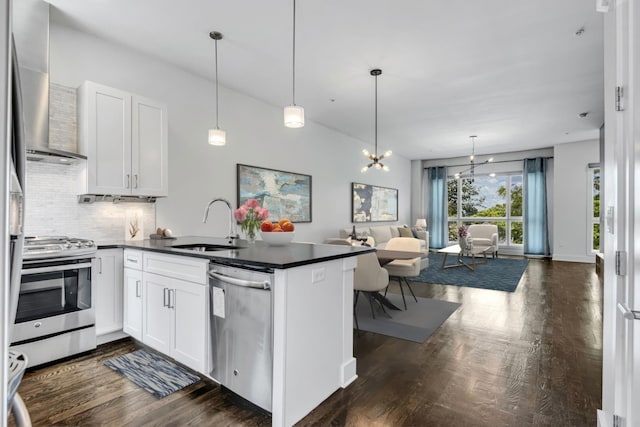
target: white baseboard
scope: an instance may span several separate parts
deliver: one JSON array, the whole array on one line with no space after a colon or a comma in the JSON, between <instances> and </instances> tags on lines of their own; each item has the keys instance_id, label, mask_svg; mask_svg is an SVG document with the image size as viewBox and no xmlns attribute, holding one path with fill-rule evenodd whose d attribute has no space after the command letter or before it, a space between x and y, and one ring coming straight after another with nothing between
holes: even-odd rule
<instances>
[{"instance_id":1,"label":"white baseboard","mask_svg":"<svg viewBox=\"0 0 640 427\"><path fill-rule=\"evenodd\" d=\"M584 255L584 256L556 254L553 254L552 259L554 261L564 261L569 262L586 263L595 264L595 256L591 255L591 256Z\"/></svg>"},{"instance_id":2,"label":"white baseboard","mask_svg":"<svg viewBox=\"0 0 640 427\"><path fill-rule=\"evenodd\" d=\"M123 338L128 337L129 335L120 330L121 331L117 331L110 333L98 336L97 337L97 345L99 345L103 344Z\"/></svg>"},{"instance_id":3,"label":"white baseboard","mask_svg":"<svg viewBox=\"0 0 640 427\"><path fill-rule=\"evenodd\" d=\"M611 424L607 421L606 414L603 410L597 410L597 426L600 427L610 427Z\"/></svg>"}]
</instances>

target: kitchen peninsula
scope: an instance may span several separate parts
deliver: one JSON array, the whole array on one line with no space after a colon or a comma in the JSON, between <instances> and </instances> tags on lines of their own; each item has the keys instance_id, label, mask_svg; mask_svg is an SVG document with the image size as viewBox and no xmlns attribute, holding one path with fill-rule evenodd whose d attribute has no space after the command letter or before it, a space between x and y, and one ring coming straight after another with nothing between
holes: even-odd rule
<instances>
[{"instance_id":1,"label":"kitchen peninsula","mask_svg":"<svg viewBox=\"0 0 640 427\"><path fill-rule=\"evenodd\" d=\"M135 241L99 245L100 249L118 248L123 247L125 252L125 270L133 263L139 262L139 277L155 277L158 281L171 265L179 266L182 261L191 262L200 278L207 273L209 265L231 267L240 269L272 271L273 279L271 286L272 322L272 369L271 408L273 426L289 426L300 420L336 390L347 386L356 379L356 361L353 355L353 271L356 265L356 255L375 250L365 247L296 243L279 246L270 246L260 240L250 245L241 240L230 243L224 239L190 236L169 240L155 240ZM216 304L214 299L197 297L191 300L199 307L188 307L193 312L204 311L203 317L190 312L189 317L203 321L208 326L196 325L193 330L202 330L207 340L211 336L208 322ZM202 373L218 381L210 372L214 342L204 347L205 363L193 365ZM136 295L137 289L131 293L126 292L126 275L125 271L125 333L127 330L127 295ZM143 283L140 295L153 291L145 279L138 279ZM147 344L146 337L154 334L131 335ZM168 355L182 362L179 353ZM149 345L158 349L152 336ZM200 285L191 284L200 289L204 287L200 279ZM211 295L209 290L199 295Z\"/></svg>"}]
</instances>

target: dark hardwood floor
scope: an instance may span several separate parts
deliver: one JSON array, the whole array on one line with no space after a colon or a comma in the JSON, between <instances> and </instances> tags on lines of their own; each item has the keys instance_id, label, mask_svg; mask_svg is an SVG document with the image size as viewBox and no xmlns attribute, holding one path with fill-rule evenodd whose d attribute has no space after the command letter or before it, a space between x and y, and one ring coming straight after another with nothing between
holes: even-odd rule
<instances>
[{"instance_id":1,"label":"dark hardwood floor","mask_svg":"<svg viewBox=\"0 0 640 427\"><path fill-rule=\"evenodd\" d=\"M396 426L595 426L597 410L601 405L602 326L602 289L593 265L586 264L531 260L515 293L450 286L413 283L416 295L463 303L460 307L423 345L365 332L354 338L359 378L347 388L336 392L301 421L298 425ZM27 372L18 391L28 405L34 426L57 425L176 425L270 425L270 416L243 404L211 382L204 380L159 400L103 365L105 360L133 350L138 346L130 340L125 340L102 346L92 353Z\"/></svg>"}]
</instances>

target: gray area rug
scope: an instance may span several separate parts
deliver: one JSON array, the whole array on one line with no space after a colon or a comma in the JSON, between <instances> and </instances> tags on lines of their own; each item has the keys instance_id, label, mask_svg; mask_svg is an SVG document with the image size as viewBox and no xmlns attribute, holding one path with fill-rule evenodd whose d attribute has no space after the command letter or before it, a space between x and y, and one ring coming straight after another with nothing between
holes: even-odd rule
<instances>
[{"instance_id":1,"label":"gray area rug","mask_svg":"<svg viewBox=\"0 0 640 427\"><path fill-rule=\"evenodd\" d=\"M192 374L183 368L146 349L141 349L134 352L111 359L104 362L105 365L119 373L156 397L161 398L196 382L201 378Z\"/></svg>"},{"instance_id":2,"label":"gray area rug","mask_svg":"<svg viewBox=\"0 0 640 427\"><path fill-rule=\"evenodd\" d=\"M372 318L370 306L367 297L361 293L358 299L356 311L359 329L384 335L420 343L424 341L462 304L445 301L418 297L417 304L411 295L407 297L407 310L398 311L386 308L387 313L393 317L390 318L382 312L378 305L374 301L376 319ZM403 307L402 296L388 293L387 298L396 306Z\"/></svg>"}]
</instances>

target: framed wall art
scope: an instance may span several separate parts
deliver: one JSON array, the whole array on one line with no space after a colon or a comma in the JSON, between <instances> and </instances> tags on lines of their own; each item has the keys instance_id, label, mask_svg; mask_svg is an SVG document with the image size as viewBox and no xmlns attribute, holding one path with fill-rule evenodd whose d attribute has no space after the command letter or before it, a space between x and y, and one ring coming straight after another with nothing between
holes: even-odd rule
<instances>
[{"instance_id":1,"label":"framed wall art","mask_svg":"<svg viewBox=\"0 0 640 427\"><path fill-rule=\"evenodd\" d=\"M312 222L312 177L308 175L241 164L237 164L237 196L238 206L244 204L247 199L257 199L261 206L267 208L270 214L269 220L277 220L287 218L295 223Z\"/></svg>"},{"instance_id":2,"label":"framed wall art","mask_svg":"<svg viewBox=\"0 0 640 427\"><path fill-rule=\"evenodd\" d=\"M352 222L360 223L361 222L371 222L394 221L398 221L398 190L396 189L377 186L359 183L352 183Z\"/></svg>"}]
</instances>

